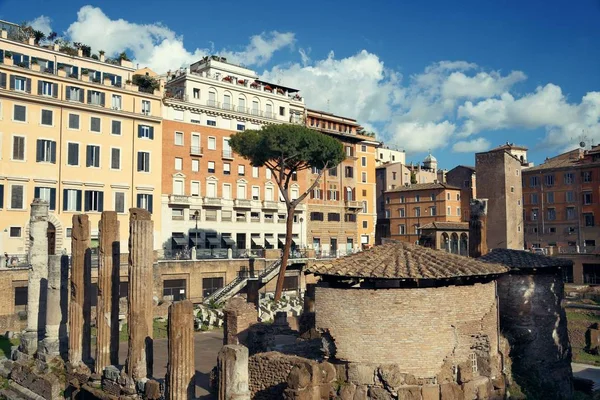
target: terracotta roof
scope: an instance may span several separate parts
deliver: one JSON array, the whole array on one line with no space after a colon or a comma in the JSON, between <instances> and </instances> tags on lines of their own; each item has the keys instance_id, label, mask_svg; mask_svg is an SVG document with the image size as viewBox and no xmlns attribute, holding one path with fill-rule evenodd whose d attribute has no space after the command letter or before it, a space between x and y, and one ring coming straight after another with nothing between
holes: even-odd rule
<instances>
[{"instance_id":1,"label":"terracotta roof","mask_svg":"<svg viewBox=\"0 0 600 400\"><path fill-rule=\"evenodd\" d=\"M567 152L546 160L541 164L537 166L529 168L523 170L523 174L528 174L534 172L540 172L545 170L556 169L585 168L600 165L600 162L590 162L589 159L581 159L579 155L581 150L577 149L572 151Z\"/></svg>"},{"instance_id":2,"label":"terracotta roof","mask_svg":"<svg viewBox=\"0 0 600 400\"><path fill-rule=\"evenodd\" d=\"M439 221L435 221L421 226L420 229L425 230L425 229L448 230L468 230L469 226L468 222L453 222Z\"/></svg>"},{"instance_id":3,"label":"terracotta roof","mask_svg":"<svg viewBox=\"0 0 600 400\"><path fill-rule=\"evenodd\" d=\"M391 242L351 255L336 259L318 262L308 267L308 271L318 275L330 275L344 277L353 277L383 279L438 279L499 274L506 272L510 269L498 264L486 263L470 258L403 242Z\"/></svg>"},{"instance_id":4,"label":"terracotta roof","mask_svg":"<svg viewBox=\"0 0 600 400\"><path fill-rule=\"evenodd\" d=\"M488 263L502 264L513 269L530 269L550 267L565 267L572 266L573 262L571 260L555 257L551 257L522 250L502 249L493 249L492 251L477 259L483 262Z\"/></svg>"},{"instance_id":5,"label":"terracotta roof","mask_svg":"<svg viewBox=\"0 0 600 400\"><path fill-rule=\"evenodd\" d=\"M443 183L423 183L419 184L413 184L406 186L399 187L391 190L386 191L386 193L393 192L402 192L422 190L443 189L447 189L460 190L460 188L458 187Z\"/></svg>"}]
</instances>

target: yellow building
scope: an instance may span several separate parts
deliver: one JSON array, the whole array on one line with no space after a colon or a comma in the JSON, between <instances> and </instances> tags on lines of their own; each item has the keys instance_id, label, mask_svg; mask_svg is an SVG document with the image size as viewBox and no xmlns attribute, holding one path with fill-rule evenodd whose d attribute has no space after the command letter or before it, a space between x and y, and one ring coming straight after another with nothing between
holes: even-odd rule
<instances>
[{"instance_id":1,"label":"yellow building","mask_svg":"<svg viewBox=\"0 0 600 400\"><path fill-rule=\"evenodd\" d=\"M358 236L357 240L363 248L374 245L377 218L376 205L376 159L378 142L374 140L365 140L356 144L355 153L357 156L357 173L358 179L356 185L356 199L361 203L363 208L357 216L358 232Z\"/></svg>"},{"instance_id":2,"label":"yellow building","mask_svg":"<svg viewBox=\"0 0 600 400\"><path fill-rule=\"evenodd\" d=\"M100 211L115 210L119 213L122 253L127 251L128 227L128 208L139 206L154 211L155 247L160 246L161 112L162 89L143 89L130 82L136 72L129 60L105 60L102 54L86 58L81 50L67 49L71 55L57 45L39 46L31 39L24 42L14 40L14 25L3 23L0 41L0 253L20 254L27 253L29 206L35 197L47 200L50 205L49 250L58 254L65 248L69 253L72 215L86 212L90 217L92 239L97 239Z\"/></svg>"}]
</instances>

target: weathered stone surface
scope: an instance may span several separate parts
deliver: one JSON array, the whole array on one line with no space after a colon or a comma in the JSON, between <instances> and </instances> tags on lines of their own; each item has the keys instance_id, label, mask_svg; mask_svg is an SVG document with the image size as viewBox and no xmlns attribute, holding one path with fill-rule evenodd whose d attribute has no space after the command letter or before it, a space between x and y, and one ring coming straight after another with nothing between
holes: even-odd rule
<instances>
[{"instance_id":1,"label":"weathered stone surface","mask_svg":"<svg viewBox=\"0 0 600 400\"><path fill-rule=\"evenodd\" d=\"M326 362L322 362L324 363L319 364L321 375L321 382L324 383L331 383L335 381L337 373L336 374L336 369L333 364Z\"/></svg>"},{"instance_id":2,"label":"weathered stone surface","mask_svg":"<svg viewBox=\"0 0 600 400\"><path fill-rule=\"evenodd\" d=\"M419 386L407 386L399 388L398 387L397 394L397 399L400 400L421 400L421 387Z\"/></svg>"},{"instance_id":3,"label":"weathered stone surface","mask_svg":"<svg viewBox=\"0 0 600 400\"><path fill-rule=\"evenodd\" d=\"M254 304L246 302L242 297L234 297L228 300L223 310L224 314L224 345L231 344L246 344L247 331L250 326L257 323L258 319L258 313Z\"/></svg>"},{"instance_id":4,"label":"weathered stone surface","mask_svg":"<svg viewBox=\"0 0 600 400\"><path fill-rule=\"evenodd\" d=\"M472 400L470 399L479 400L488 400L490 393L490 382L488 378L484 377L479 377L462 385L465 400Z\"/></svg>"},{"instance_id":5,"label":"weathered stone surface","mask_svg":"<svg viewBox=\"0 0 600 400\"><path fill-rule=\"evenodd\" d=\"M471 381L474 377L473 368L470 364L464 363L462 363L458 365L458 370L457 377L458 383L462 384Z\"/></svg>"},{"instance_id":6,"label":"weathered stone surface","mask_svg":"<svg viewBox=\"0 0 600 400\"><path fill-rule=\"evenodd\" d=\"M26 365L19 363L15 363L10 375L10 379L45 399L52 400L60 398L60 393L63 388L58 379L54 374L42 374L38 373L32 368Z\"/></svg>"},{"instance_id":7,"label":"weathered stone surface","mask_svg":"<svg viewBox=\"0 0 600 400\"><path fill-rule=\"evenodd\" d=\"M291 371L289 375L287 380L287 384L290 389L297 390L305 388L309 386L311 382L311 372L307 369L305 365L301 365L299 366L294 366Z\"/></svg>"},{"instance_id":8,"label":"weathered stone surface","mask_svg":"<svg viewBox=\"0 0 600 400\"><path fill-rule=\"evenodd\" d=\"M130 209L129 234L129 262L128 273L129 281L128 304L128 331L129 335L128 350L126 365L126 371L135 381L152 375L152 344L153 326L152 317L153 303L152 299L153 275L152 271L153 255L153 223L150 219L150 215L148 211L141 209Z\"/></svg>"},{"instance_id":9,"label":"weathered stone surface","mask_svg":"<svg viewBox=\"0 0 600 400\"><path fill-rule=\"evenodd\" d=\"M118 343L119 285L120 250L119 233L119 222L115 211L104 211L98 224L99 236L98 295L96 313L97 339L95 365L95 372L102 372L106 366L118 364Z\"/></svg>"},{"instance_id":10,"label":"weathered stone surface","mask_svg":"<svg viewBox=\"0 0 600 400\"><path fill-rule=\"evenodd\" d=\"M463 393L461 386L455 383L445 383L440 385L440 400L455 400L459 399L461 400L464 398Z\"/></svg>"},{"instance_id":11,"label":"weathered stone surface","mask_svg":"<svg viewBox=\"0 0 600 400\"><path fill-rule=\"evenodd\" d=\"M195 377L194 352L194 325L193 304L188 300L172 303L169 309L168 332L168 360L166 382L166 400L191 399L194 397L195 390L194 375Z\"/></svg>"},{"instance_id":12,"label":"weathered stone surface","mask_svg":"<svg viewBox=\"0 0 600 400\"><path fill-rule=\"evenodd\" d=\"M373 385L375 382L375 366L361 363L348 363L348 377L349 381L358 385Z\"/></svg>"},{"instance_id":13,"label":"weathered stone surface","mask_svg":"<svg viewBox=\"0 0 600 400\"><path fill-rule=\"evenodd\" d=\"M374 386L369 388L369 398L373 400L392 400L395 398L387 390L381 387L376 387ZM408 399L408 398L402 398L404 399ZM414 398L410 398L412 400Z\"/></svg>"},{"instance_id":14,"label":"weathered stone surface","mask_svg":"<svg viewBox=\"0 0 600 400\"><path fill-rule=\"evenodd\" d=\"M423 385L421 391L422 399L425 400L440 400L440 389L439 385Z\"/></svg>"},{"instance_id":15,"label":"weathered stone surface","mask_svg":"<svg viewBox=\"0 0 600 400\"><path fill-rule=\"evenodd\" d=\"M63 302L61 297L65 292L65 288L68 277L68 257L62 256L52 255L48 257L48 281L46 307L46 318L45 337L42 343L40 351L44 354L46 359L60 355L60 341L59 334L61 326L65 317L66 311L62 305L67 303L65 298Z\"/></svg>"},{"instance_id":16,"label":"weathered stone surface","mask_svg":"<svg viewBox=\"0 0 600 400\"><path fill-rule=\"evenodd\" d=\"M488 199L472 199L470 206L469 237L469 256L475 258L482 256L488 253L487 238L487 229Z\"/></svg>"},{"instance_id":17,"label":"weathered stone surface","mask_svg":"<svg viewBox=\"0 0 600 400\"><path fill-rule=\"evenodd\" d=\"M158 400L160 399L162 395L160 389L160 383L154 380L148 380L145 385L145 398L148 400ZM193 397L182 397L180 398L184 400L189 399L193 399Z\"/></svg>"},{"instance_id":18,"label":"weathered stone surface","mask_svg":"<svg viewBox=\"0 0 600 400\"><path fill-rule=\"evenodd\" d=\"M91 269L90 232L90 228L88 216L79 214L73 216L72 220L71 255L71 298L69 306L69 362L73 365L78 365L89 358L91 346L90 315L90 295Z\"/></svg>"},{"instance_id":19,"label":"weathered stone surface","mask_svg":"<svg viewBox=\"0 0 600 400\"><path fill-rule=\"evenodd\" d=\"M360 385L362 386L357 386L354 396L354 400L364 400L368 399L368 387L364 385Z\"/></svg>"},{"instance_id":20,"label":"weathered stone surface","mask_svg":"<svg viewBox=\"0 0 600 400\"><path fill-rule=\"evenodd\" d=\"M218 357L218 374L219 378L218 393L218 400L250 400L248 365L248 349L240 345L226 345L221 348Z\"/></svg>"},{"instance_id":21,"label":"weathered stone surface","mask_svg":"<svg viewBox=\"0 0 600 400\"><path fill-rule=\"evenodd\" d=\"M354 400L354 398L356 390L356 385L352 383L343 383L339 391L339 396L340 400Z\"/></svg>"}]
</instances>

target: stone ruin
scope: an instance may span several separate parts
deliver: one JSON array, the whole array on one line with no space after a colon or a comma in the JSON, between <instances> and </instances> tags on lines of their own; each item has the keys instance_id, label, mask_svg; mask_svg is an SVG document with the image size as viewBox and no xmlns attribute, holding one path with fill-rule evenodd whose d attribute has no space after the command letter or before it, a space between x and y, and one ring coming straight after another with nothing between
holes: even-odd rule
<instances>
[{"instance_id":1,"label":"stone ruin","mask_svg":"<svg viewBox=\"0 0 600 400\"><path fill-rule=\"evenodd\" d=\"M152 280L153 250L153 223L149 212L143 209L130 209L129 232L128 289L128 346L127 359L123 370L118 366L119 314L119 222L114 211L103 211L99 225L98 301L96 316L97 333L95 353L92 357L91 320L91 267L90 224L87 214L73 215L70 275L68 256L48 255L47 229L48 225L48 203L37 198L31 205L28 295L27 311L28 315L27 328L21 338L21 345L13 351L12 360L5 361L0 367L0 372L9 379L9 389L15 397L37 399L81 398L90 399L179 399L192 399L194 395L194 326L193 305L189 300L172 303L169 308L168 337L168 362L165 386L152 379L153 354L152 350L153 318Z\"/></svg>"}]
</instances>

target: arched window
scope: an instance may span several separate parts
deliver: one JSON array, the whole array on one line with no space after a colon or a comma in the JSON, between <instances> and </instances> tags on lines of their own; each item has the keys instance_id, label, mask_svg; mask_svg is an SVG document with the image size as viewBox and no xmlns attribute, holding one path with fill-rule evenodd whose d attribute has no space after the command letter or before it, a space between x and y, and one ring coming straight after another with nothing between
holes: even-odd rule
<instances>
[{"instance_id":1,"label":"arched window","mask_svg":"<svg viewBox=\"0 0 600 400\"><path fill-rule=\"evenodd\" d=\"M249 112L247 110L246 97L242 95L240 95L238 99L238 110L236 111L245 113Z\"/></svg>"},{"instance_id":2,"label":"arched window","mask_svg":"<svg viewBox=\"0 0 600 400\"><path fill-rule=\"evenodd\" d=\"M449 238L448 234L444 232L441 236L441 244L440 248L448 252L450 251L450 246L449 248L450 243L449 242Z\"/></svg>"},{"instance_id":3,"label":"arched window","mask_svg":"<svg viewBox=\"0 0 600 400\"><path fill-rule=\"evenodd\" d=\"M210 88L208 92L208 96L207 105L213 107L217 107L218 103L218 97L216 89L212 88Z\"/></svg>"},{"instance_id":4,"label":"arched window","mask_svg":"<svg viewBox=\"0 0 600 400\"><path fill-rule=\"evenodd\" d=\"M459 243L458 236L456 233L452 233L451 236L450 243L450 247L451 253L455 254L459 254Z\"/></svg>"},{"instance_id":5,"label":"arched window","mask_svg":"<svg viewBox=\"0 0 600 400\"><path fill-rule=\"evenodd\" d=\"M464 256L468 256L468 237L466 233L462 233L460 239L460 254Z\"/></svg>"}]
</instances>

